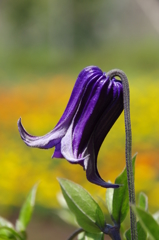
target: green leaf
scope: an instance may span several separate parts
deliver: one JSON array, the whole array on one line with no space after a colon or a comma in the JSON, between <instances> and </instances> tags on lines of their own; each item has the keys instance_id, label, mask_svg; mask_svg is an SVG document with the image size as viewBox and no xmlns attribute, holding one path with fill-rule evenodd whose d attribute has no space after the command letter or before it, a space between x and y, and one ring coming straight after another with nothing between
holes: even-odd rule
<instances>
[{"instance_id":1,"label":"green leaf","mask_svg":"<svg viewBox=\"0 0 159 240\"><path fill-rule=\"evenodd\" d=\"M14 227L12 223L2 217L0 217L0 227L6 226L7 227L14 229Z\"/></svg>"},{"instance_id":2,"label":"green leaf","mask_svg":"<svg viewBox=\"0 0 159 240\"><path fill-rule=\"evenodd\" d=\"M138 236L138 240L146 240L147 239L147 235L145 231L141 225L141 224L138 220L137 225L137 230ZM131 233L130 229L125 232L125 236L127 240L131 240Z\"/></svg>"},{"instance_id":3,"label":"green leaf","mask_svg":"<svg viewBox=\"0 0 159 240\"><path fill-rule=\"evenodd\" d=\"M126 240L131 240L131 232L129 228L125 233L124 236L125 234Z\"/></svg>"},{"instance_id":4,"label":"green leaf","mask_svg":"<svg viewBox=\"0 0 159 240\"><path fill-rule=\"evenodd\" d=\"M96 234L98 233L94 233L82 232L84 233L80 233L78 236L78 240L104 240L104 234L102 233Z\"/></svg>"},{"instance_id":5,"label":"green leaf","mask_svg":"<svg viewBox=\"0 0 159 240\"><path fill-rule=\"evenodd\" d=\"M39 184L35 184L29 193L21 209L19 217L16 223L16 229L20 232L24 232L31 219L32 215L35 202L36 193L38 185Z\"/></svg>"},{"instance_id":6,"label":"green leaf","mask_svg":"<svg viewBox=\"0 0 159 240\"><path fill-rule=\"evenodd\" d=\"M59 218L60 218L65 222L76 227L78 227L78 225L75 219L75 217L73 213L69 211L71 210L69 209L58 209L60 210L56 210L55 212Z\"/></svg>"},{"instance_id":7,"label":"green leaf","mask_svg":"<svg viewBox=\"0 0 159 240\"><path fill-rule=\"evenodd\" d=\"M0 239L11 239L16 240L16 236L14 236L14 234L10 231L7 229L2 227L1 229L0 227Z\"/></svg>"},{"instance_id":8,"label":"green leaf","mask_svg":"<svg viewBox=\"0 0 159 240\"><path fill-rule=\"evenodd\" d=\"M138 240L146 240L147 238L147 234L145 230L143 228L140 222L138 220L137 225L137 230L138 236Z\"/></svg>"},{"instance_id":9,"label":"green leaf","mask_svg":"<svg viewBox=\"0 0 159 240\"><path fill-rule=\"evenodd\" d=\"M112 215L113 200L114 189L112 188L108 188L106 191L106 203L109 214Z\"/></svg>"},{"instance_id":10,"label":"green leaf","mask_svg":"<svg viewBox=\"0 0 159 240\"><path fill-rule=\"evenodd\" d=\"M129 196L128 191L127 174L126 167L125 167L122 173L116 178L115 183L121 185L119 188L115 189L114 190L113 201L113 205L112 216L115 222L119 224L121 224L124 220L127 214L129 207ZM135 166L136 154L132 159L133 170L135 173Z\"/></svg>"},{"instance_id":11,"label":"green leaf","mask_svg":"<svg viewBox=\"0 0 159 240\"><path fill-rule=\"evenodd\" d=\"M104 235L105 234L101 233L98 234L85 232L85 240L104 240Z\"/></svg>"},{"instance_id":12,"label":"green leaf","mask_svg":"<svg viewBox=\"0 0 159 240\"><path fill-rule=\"evenodd\" d=\"M159 211L158 211L152 215L153 217L157 222L159 225Z\"/></svg>"},{"instance_id":13,"label":"green leaf","mask_svg":"<svg viewBox=\"0 0 159 240\"><path fill-rule=\"evenodd\" d=\"M138 202L139 207L140 207L145 210L147 211L148 209L148 198L145 193L141 192L140 191L139 198L139 204Z\"/></svg>"},{"instance_id":14,"label":"green leaf","mask_svg":"<svg viewBox=\"0 0 159 240\"><path fill-rule=\"evenodd\" d=\"M62 191L64 197L70 209L75 215L78 223L85 231L93 233L97 233L101 232L101 229L103 229L105 225L105 218L103 213L101 209L88 192L83 188L79 185L74 183L73 182L66 179L59 178L58 180L60 184Z\"/></svg>"},{"instance_id":15,"label":"green leaf","mask_svg":"<svg viewBox=\"0 0 159 240\"><path fill-rule=\"evenodd\" d=\"M131 205L132 208L135 213L139 219L140 222L143 228L149 235L150 239L155 240L157 240L159 237L159 226L157 222L155 220L152 215L141 208L137 206Z\"/></svg>"},{"instance_id":16,"label":"green leaf","mask_svg":"<svg viewBox=\"0 0 159 240\"><path fill-rule=\"evenodd\" d=\"M4 239L17 240L17 239L20 240L24 240L20 235L19 233L18 233L12 228L5 226L1 227L0 228L0 238Z\"/></svg>"},{"instance_id":17,"label":"green leaf","mask_svg":"<svg viewBox=\"0 0 159 240\"><path fill-rule=\"evenodd\" d=\"M0 239L16 239L16 238L13 233L15 231L11 231L14 230L14 227L12 223L2 217L0 217Z\"/></svg>"},{"instance_id":18,"label":"green leaf","mask_svg":"<svg viewBox=\"0 0 159 240\"><path fill-rule=\"evenodd\" d=\"M85 232L80 232L82 233L78 234L77 239L80 240L85 240Z\"/></svg>"}]
</instances>

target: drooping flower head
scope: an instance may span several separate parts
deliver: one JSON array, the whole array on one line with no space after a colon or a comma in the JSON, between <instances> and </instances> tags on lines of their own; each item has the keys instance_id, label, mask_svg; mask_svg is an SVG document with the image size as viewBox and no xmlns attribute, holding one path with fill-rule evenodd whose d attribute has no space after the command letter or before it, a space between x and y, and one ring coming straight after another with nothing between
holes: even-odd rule
<instances>
[{"instance_id":1,"label":"drooping flower head","mask_svg":"<svg viewBox=\"0 0 159 240\"><path fill-rule=\"evenodd\" d=\"M123 87L121 81L114 78L110 80L109 76L101 71L102 70L95 66L89 66L82 70L77 79L67 106L61 118L53 130L43 136L33 136L27 133L23 127L20 118L18 121L18 128L22 139L28 146L46 149L56 147L52 157L59 158L64 158L70 162L80 164L86 172L87 179L91 182L106 188L115 188L120 186L118 185L105 182L100 176L97 167L97 157L101 144L109 131L123 110Z\"/></svg>"}]
</instances>

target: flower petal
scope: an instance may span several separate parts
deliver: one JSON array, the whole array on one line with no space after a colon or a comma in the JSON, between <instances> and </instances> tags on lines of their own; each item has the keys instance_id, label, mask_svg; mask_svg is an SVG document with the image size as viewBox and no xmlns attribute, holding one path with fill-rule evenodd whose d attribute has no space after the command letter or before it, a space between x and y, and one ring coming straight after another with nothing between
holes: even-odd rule
<instances>
[{"instance_id":1,"label":"flower petal","mask_svg":"<svg viewBox=\"0 0 159 240\"><path fill-rule=\"evenodd\" d=\"M94 66L89 66L84 69L79 75L76 82L71 95L70 99L62 116L57 124L54 129L47 134L39 137L31 135L25 130L21 122L21 117L18 121L18 128L22 139L26 144L27 145L31 147L35 147L45 149L51 148L59 144L62 138L65 134L75 114L82 97L85 88L90 78L90 80L98 78L98 74L102 72L98 67ZM55 154L52 156L63 156L60 153L59 145L55 150Z\"/></svg>"},{"instance_id":2,"label":"flower petal","mask_svg":"<svg viewBox=\"0 0 159 240\"><path fill-rule=\"evenodd\" d=\"M94 142L93 144L94 140L94 137L92 137L87 150L90 152L91 152L90 157L90 158L88 161L87 159L86 176L87 178L90 182L105 188L118 188L119 186L120 185L116 184L109 183L103 180L99 174L97 167L97 159L95 155L94 148Z\"/></svg>"},{"instance_id":3,"label":"flower petal","mask_svg":"<svg viewBox=\"0 0 159 240\"><path fill-rule=\"evenodd\" d=\"M82 70L78 77L72 92L70 99L62 116L54 129L47 134L39 137L30 135L24 128L21 122L21 119L18 120L18 128L22 139L28 146L46 149L55 147L53 157L60 158L66 158L71 163L77 163L83 166L86 171L87 179L91 182L106 188L117 188L119 185L108 183L103 180L99 174L97 167L97 156L101 145L105 137L123 110L123 95L122 82L115 79L110 80L98 67L90 66Z\"/></svg>"},{"instance_id":4,"label":"flower petal","mask_svg":"<svg viewBox=\"0 0 159 240\"><path fill-rule=\"evenodd\" d=\"M80 102L83 97L84 92L86 87L90 80L91 81L95 81L99 78L99 74L103 74L103 72L98 67L94 66L88 66L81 71L77 79L70 97L69 101L63 114L55 128L63 125L63 124L68 126L74 115L78 107Z\"/></svg>"},{"instance_id":5,"label":"flower petal","mask_svg":"<svg viewBox=\"0 0 159 240\"><path fill-rule=\"evenodd\" d=\"M61 143L61 152L65 159L67 160L71 163L77 163L83 166L84 163L83 163L85 159L88 156L84 157L77 157L73 151L72 143L72 139L73 131L72 133L73 128L74 118L64 137L62 138Z\"/></svg>"},{"instance_id":6,"label":"flower petal","mask_svg":"<svg viewBox=\"0 0 159 240\"><path fill-rule=\"evenodd\" d=\"M108 85L109 83L106 78L104 74L98 76L98 80L95 81L97 82L92 82L88 85L84 94L77 113L75 119L74 129L73 132L74 132L73 145L74 151L77 151L77 155L81 153L88 143L93 130L98 122L99 117L101 116L105 108L105 104L107 107L111 101L111 99L107 97L108 98L105 98L106 92L102 90L106 89L108 89ZM104 97L105 99L102 98Z\"/></svg>"},{"instance_id":7,"label":"flower petal","mask_svg":"<svg viewBox=\"0 0 159 240\"><path fill-rule=\"evenodd\" d=\"M123 110L123 90L121 82L119 82L119 85L117 89L116 87L116 92L114 95L113 101L111 103L105 110L99 119L98 123L95 128L94 131L94 135L95 135L94 139L94 143L95 155L97 156L102 143L108 133L116 121L118 117L119 117Z\"/></svg>"},{"instance_id":8,"label":"flower petal","mask_svg":"<svg viewBox=\"0 0 159 240\"><path fill-rule=\"evenodd\" d=\"M119 186L120 185L116 184L109 183L105 181L101 178L97 169L97 165L95 157L94 159L91 158L88 162L88 163L86 171L86 176L88 180L89 182L90 180L90 182L105 188L118 188Z\"/></svg>"},{"instance_id":9,"label":"flower petal","mask_svg":"<svg viewBox=\"0 0 159 240\"><path fill-rule=\"evenodd\" d=\"M98 131L96 131L97 136L95 137L95 141L97 145L95 143L96 153L97 153L106 135L109 131L112 126L121 113L123 109L123 99L122 84L118 80L118 85L115 79L110 81L106 76L102 74L96 82L90 82L90 84L86 86L86 89L84 93L80 104L75 117L73 131L73 151L77 156L81 154L85 148L89 141L89 140L93 130L93 133L98 126Z\"/></svg>"},{"instance_id":10,"label":"flower petal","mask_svg":"<svg viewBox=\"0 0 159 240\"><path fill-rule=\"evenodd\" d=\"M23 126L21 122L21 117L18 121L18 127L20 134L20 135L22 139L26 144L27 145L31 147L35 147L45 149L51 148L58 144L61 140L61 139L65 132L64 129L60 129L57 131L52 131L49 133L43 136L39 137L30 135L31 134L27 133Z\"/></svg>"},{"instance_id":11,"label":"flower petal","mask_svg":"<svg viewBox=\"0 0 159 240\"><path fill-rule=\"evenodd\" d=\"M52 158L64 158L64 157L61 152L61 143L60 141L57 145L56 143L54 154L53 153Z\"/></svg>"}]
</instances>

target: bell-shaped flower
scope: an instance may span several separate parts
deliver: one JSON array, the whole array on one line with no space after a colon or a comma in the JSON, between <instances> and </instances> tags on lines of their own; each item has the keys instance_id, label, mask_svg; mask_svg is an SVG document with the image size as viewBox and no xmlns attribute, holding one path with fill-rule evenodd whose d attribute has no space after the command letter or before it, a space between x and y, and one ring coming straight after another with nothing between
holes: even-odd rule
<instances>
[{"instance_id":1,"label":"bell-shaped flower","mask_svg":"<svg viewBox=\"0 0 159 240\"><path fill-rule=\"evenodd\" d=\"M22 140L29 146L43 149L47 149L55 147L53 157L58 158L64 158L70 162L70 163L79 164L84 168L88 180L93 183L108 188L116 188L120 185L105 182L100 176L97 167L97 156L102 143L107 134L123 110L123 87L121 81L114 78L110 80L109 76L101 71L102 70L95 66L89 66L82 70L78 77L72 92L70 99L62 116L57 124L52 131L43 136L33 136L26 132L21 122L21 119L18 120L18 127Z\"/></svg>"}]
</instances>

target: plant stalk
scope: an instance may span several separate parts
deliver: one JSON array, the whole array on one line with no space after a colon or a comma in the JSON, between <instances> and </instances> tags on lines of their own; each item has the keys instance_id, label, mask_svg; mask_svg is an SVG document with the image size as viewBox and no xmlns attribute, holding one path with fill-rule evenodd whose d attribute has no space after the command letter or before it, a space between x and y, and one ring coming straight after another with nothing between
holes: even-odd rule
<instances>
[{"instance_id":1,"label":"plant stalk","mask_svg":"<svg viewBox=\"0 0 159 240\"><path fill-rule=\"evenodd\" d=\"M135 204L135 195L134 178L132 162L132 155L131 151L132 141L131 124L130 115L130 108L129 85L127 77L124 72L118 69L114 69L110 71L107 74L110 78L111 79L116 76L118 76L121 80L123 87L123 99L124 111L125 127L126 137L125 150L126 162L127 174L128 184L129 196L129 200L130 204ZM137 232L136 217L131 208L130 209L130 222L131 234L131 238L132 240L136 240L138 239Z\"/></svg>"},{"instance_id":2,"label":"plant stalk","mask_svg":"<svg viewBox=\"0 0 159 240\"><path fill-rule=\"evenodd\" d=\"M112 240L121 240L120 234L119 231L119 227L117 226L112 226L108 224L107 223L103 232L111 237Z\"/></svg>"}]
</instances>

